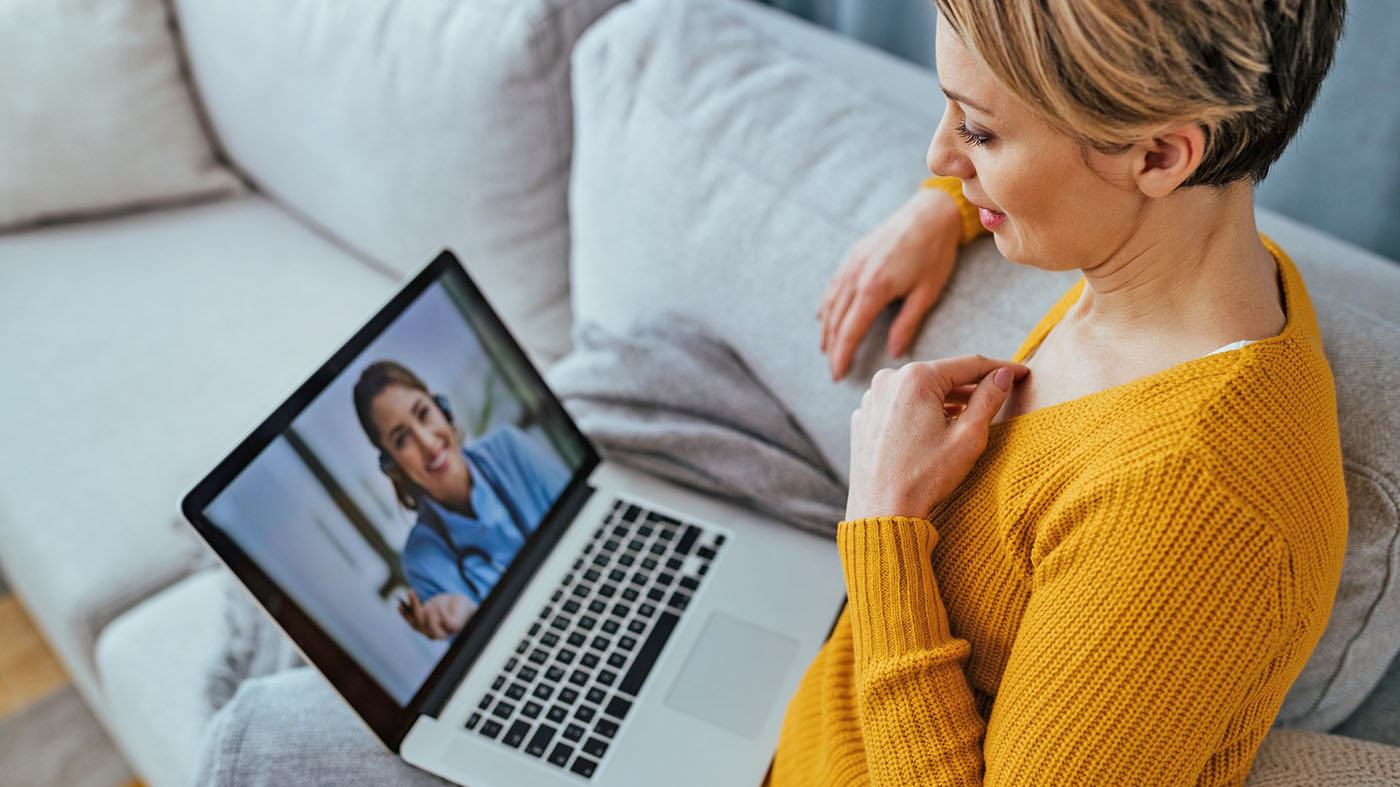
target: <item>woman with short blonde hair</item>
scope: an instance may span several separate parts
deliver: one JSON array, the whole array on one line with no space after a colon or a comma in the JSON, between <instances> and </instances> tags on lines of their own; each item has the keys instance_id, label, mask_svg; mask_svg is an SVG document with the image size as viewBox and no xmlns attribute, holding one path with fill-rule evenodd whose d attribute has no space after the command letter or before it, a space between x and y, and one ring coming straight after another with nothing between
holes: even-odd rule
<instances>
[{"instance_id":1,"label":"woman with short blonde hair","mask_svg":"<svg viewBox=\"0 0 1400 787\"><path fill-rule=\"evenodd\" d=\"M1045 315L1010 362L971 355L878 372L851 421L850 493L838 537L850 602L789 706L770 779L772 784L1241 784L1290 687L1325 628L1344 556L1347 514L1333 384L1307 290L1289 257L1255 229L1252 190L1297 131L1331 63L1345 10L1338 0L938 0L937 63L947 108L928 151L932 180L888 221L860 242L832 280L821 305L822 343L838 379L875 314L897 298L904 302L891 330L891 350L900 353L946 281L958 243L989 231L1008 260L1048 270L1082 270L1083 278Z\"/></svg>"}]
</instances>

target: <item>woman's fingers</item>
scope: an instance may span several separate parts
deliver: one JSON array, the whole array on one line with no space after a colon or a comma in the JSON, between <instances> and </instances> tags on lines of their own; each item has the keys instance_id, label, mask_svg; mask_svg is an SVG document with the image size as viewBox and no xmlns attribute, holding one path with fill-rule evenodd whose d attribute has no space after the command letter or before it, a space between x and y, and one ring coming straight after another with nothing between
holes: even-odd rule
<instances>
[{"instance_id":1,"label":"woman's fingers","mask_svg":"<svg viewBox=\"0 0 1400 787\"><path fill-rule=\"evenodd\" d=\"M854 295L854 288L850 286L843 280L833 294L830 306L825 312L823 320L823 335L821 348L823 353L829 353L833 348L837 331Z\"/></svg>"},{"instance_id":2,"label":"woman's fingers","mask_svg":"<svg viewBox=\"0 0 1400 787\"><path fill-rule=\"evenodd\" d=\"M829 358L829 362L833 380L840 380L849 370L851 360L862 339L877 315L894 298L879 296L866 289L856 296L843 317Z\"/></svg>"},{"instance_id":3,"label":"woman's fingers","mask_svg":"<svg viewBox=\"0 0 1400 787\"><path fill-rule=\"evenodd\" d=\"M978 383L958 421L959 429L977 429L980 437L984 439L991 421L1005 401L1013 384L1015 376L1012 369L1004 366L991 371Z\"/></svg>"},{"instance_id":4,"label":"woman's fingers","mask_svg":"<svg viewBox=\"0 0 1400 787\"><path fill-rule=\"evenodd\" d=\"M1023 379L1030 371L1029 367L1007 360L997 360L978 355L968 355L926 362L935 367L940 374L945 376L948 385L945 397L952 391L965 386L977 386L985 376L999 368L1006 367L1010 369L1014 380Z\"/></svg>"}]
</instances>

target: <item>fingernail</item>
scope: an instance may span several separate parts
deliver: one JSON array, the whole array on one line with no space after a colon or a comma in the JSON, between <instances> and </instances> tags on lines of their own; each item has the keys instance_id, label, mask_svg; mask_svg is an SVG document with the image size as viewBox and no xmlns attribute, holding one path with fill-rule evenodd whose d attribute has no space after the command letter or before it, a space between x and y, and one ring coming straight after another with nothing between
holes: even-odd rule
<instances>
[{"instance_id":1,"label":"fingernail","mask_svg":"<svg viewBox=\"0 0 1400 787\"><path fill-rule=\"evenodd\" d=\"M1004 391L1009 391L1013 378L1013 373L1011 369L1003 366L994 373L993 381L995 385Z\"/></svg>"}]
</instances>

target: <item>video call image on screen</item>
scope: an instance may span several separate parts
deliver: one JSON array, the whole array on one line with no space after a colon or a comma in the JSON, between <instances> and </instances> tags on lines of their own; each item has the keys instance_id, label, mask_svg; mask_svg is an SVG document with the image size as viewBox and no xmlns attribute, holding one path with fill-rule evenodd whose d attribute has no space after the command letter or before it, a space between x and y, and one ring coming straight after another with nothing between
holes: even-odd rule
<instances>
[{"instance_id":1,"label":"video call image on screen","mask_svg":"<svg viewBox=\"0 0 1400 787\"><path fill-rule=\"evenodd\" d=\"M204 514L401 705L407 704L559 496L582 461L584 449L545 404L543 393L501 337L473 330L472 299L446 277L431 285L269 444L207 508Z\"/></svg>"}]
</instances>

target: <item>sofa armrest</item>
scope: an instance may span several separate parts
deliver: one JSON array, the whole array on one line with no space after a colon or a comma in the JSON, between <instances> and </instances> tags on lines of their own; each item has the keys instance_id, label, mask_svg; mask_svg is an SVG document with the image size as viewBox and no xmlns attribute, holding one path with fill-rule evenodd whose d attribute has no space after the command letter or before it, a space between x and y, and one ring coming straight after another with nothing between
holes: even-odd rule
<instances>
[{"instance_id":1,"label":"sofa armrest","mask_svg":"<svg viewBox=\"0 0 1400 787\"><path fill-rule=\"evenodd\" d=\"M1400 785L1400 748L1373 742L1322 733L1274 727L1261 745L1246 783L1248 787L1358 787L1362 785Z\"/></svg>"}]
</instances>

